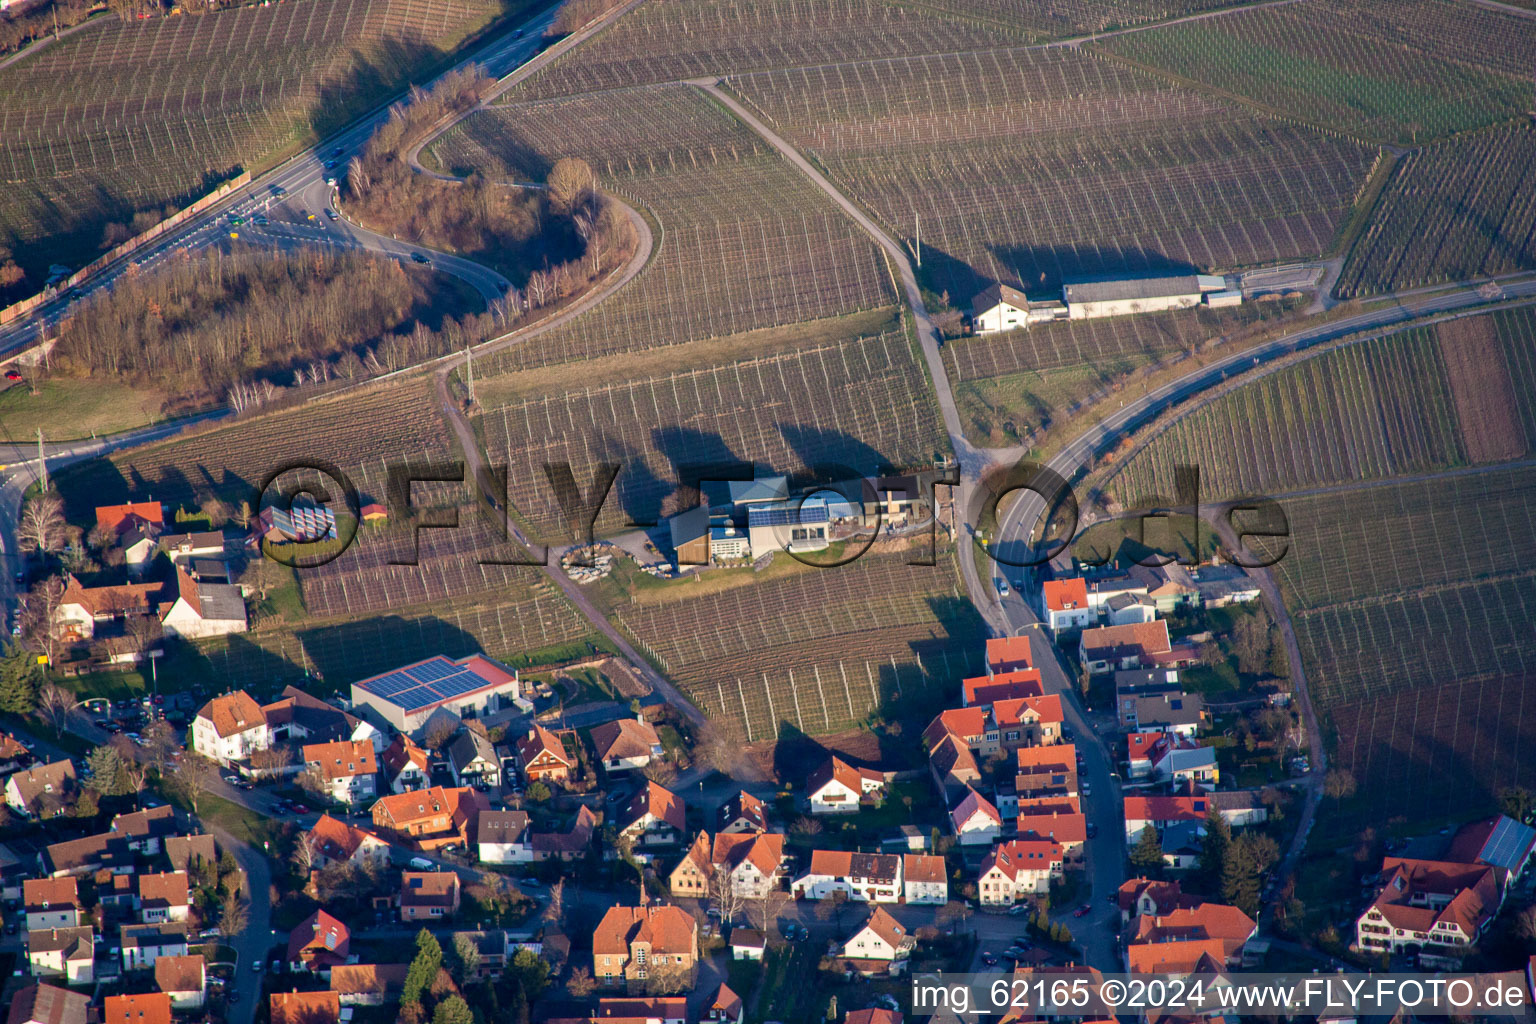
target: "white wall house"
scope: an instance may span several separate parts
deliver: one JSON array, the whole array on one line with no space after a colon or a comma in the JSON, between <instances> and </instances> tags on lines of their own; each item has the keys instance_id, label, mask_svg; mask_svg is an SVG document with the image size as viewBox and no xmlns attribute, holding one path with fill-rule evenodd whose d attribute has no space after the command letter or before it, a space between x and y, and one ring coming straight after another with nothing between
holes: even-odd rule
<instances>
[{"instance_id":1,"label":"white wall house","mask_svg":"<svg viewBox=\"0 0 1536 1024\"><path fill-rule=\"evenodd\" d=\"M924 854L904 854L903 859L903 889L905 901L908 905L942 905L948 902L948 881L944 857Z\"/></svg>"},{"instance_id":2,"label":"white wall house","mask_svg":"<svg viewBox=\"0 0 1536 1024\"><path fill-rule=\"evenodd\" d=\"M978 335L1002 332L1026 327L1028 322L1028 299L1023 293L1007 285L994 284L974 297L972 301L972 316L973 332Z\"/></svg>"},{"instance_id":3,"label":"white wall house","mask_svg":"<svg viewBox=\"0 0 1536 1024\"><path fill-rule=\"evenodd\" d=\"M530 842L529 820L526 813L521 811L481 811L477 817L476 830L476 849L480 863L495 864L527 863L535 860Z\"/></svg>"},{"instance_id":4,"label":"white wall house","mask_svg":"<svg viewBox=\"0 0 1536 1024\"><path fill-rule=\"evenodd\" d=\"M903 869L901 856L895 855L853 853L846 851L814 850L808 870L794 880L791 890L794 897L816 900L827 899L836 891L843 891L851 901L889 903L898 901L903 894Z\"/></svg>"},{"instance_id":5,"label":"white wall house","mask_svg":"<svg viewBox=\"0 0 1536 1024\"><path fill-rule=\"evenodd\" d=\"M192 749L226 767L248 759L254 752L268 748L273 740L264 712L254 699L241 690L215 698L204 705L192 723Z\"/></svg>"},{"instance_id":6,"label":"white wall house","mask_svg":"<svg viewBox=\"0 0 1536 1024\"><path fill-rule=\"evenodd\" d=\"M1002 835L1002 819L998 809L975 790L968 787L965 796L950 813L952 831L961 845L990 845Z\"/></svg>"},{"instance_id":7,"label":"white wall house","mask_svg":"<svg viewBox=\"0 0 1536 1024\"><path fill-rule=\"evenodd\" d=\"M1020 840L999 845L990 852L980 868L977 887L980 903L985 906L1010 906L1026 897L1048 893L1052 880L1062 877L1065 856L1060 845L1052 841Z\"/></svg>"},{"instance_id":8,"label":"white wall house","mask_svg":"<svg viewBox=\"0 0 1536 1024\"><path fill-rule=\"evenodd\" d=\"M864 796L881 792L885 786L883 774L867 769L855 768L835 756L830 758L810 776L807 782L807 798L812 814L852 813L857 811Z\"/></svg>"},{"instance_id":9,"label":"white wall house","mask_svg":"<svg viewBox=\"0 0 1536 1024\"><path fill-rule=\"evenodd\" d=\"M1192 308L1200 304L1205 293L1222 291L1225 287L1224 278L1208 275L1185 274L1110 280L1090 281L1063 285L1063 299L1067 306L1069 319L1082 319Z\"/></svg>"}]
</instances>

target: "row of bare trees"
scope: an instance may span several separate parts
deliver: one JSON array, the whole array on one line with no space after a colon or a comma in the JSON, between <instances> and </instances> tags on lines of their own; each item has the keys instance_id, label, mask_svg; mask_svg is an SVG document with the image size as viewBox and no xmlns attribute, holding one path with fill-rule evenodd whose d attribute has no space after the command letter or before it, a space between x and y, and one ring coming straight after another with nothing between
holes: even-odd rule
<instances>
[{"instance_id":1,"label":"row of bare trees","mask_svg":"<svg viewBox=\"0 0 1536 1024\"><path fill-rule=\"evenodd\" d=\"M557 12L547 32L551 36L561 36L570 34L622 5L627 0L565 0Z\"/></svg>"}]
</instances>

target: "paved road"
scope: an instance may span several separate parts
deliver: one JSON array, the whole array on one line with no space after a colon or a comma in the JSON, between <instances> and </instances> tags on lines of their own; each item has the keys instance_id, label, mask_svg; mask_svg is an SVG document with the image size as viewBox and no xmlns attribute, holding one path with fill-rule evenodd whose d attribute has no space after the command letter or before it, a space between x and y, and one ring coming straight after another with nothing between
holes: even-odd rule
<instances>
[{"instance_id":1,"label":"paved road","mask_svg":"<svg viewBox=\"0 0 1536 1024\"><path fill-rule=\"evenodd\" d=\"M350 244L398 258L420 248L323 220L323 210L331 198L326 178L342 173L348 160L359 152L376 127L388 118L388 102L320 144L288 160L151 245L113 263L77 287L83 296L107 287L135 267L153 267L179 251L229 244L230 214L246 216L267 211L300 212L296 231L263 229L247 224L237 229L281 247L317 243ZM493 76L504 76L536 53L555 12L550 9L516 29L511 29L469 53L454 70L476 63ZM44 305L30 317L0 330L0 354L28 347L67 314L70 301L62 297ZM503 278L478 265L443 254L433 260L442 269L463 275L485 295ZM288 196L280 201L272 190L281 187ZM316 214L316 222L308 222L308 213Z\"/></svg>"}]
</instances>

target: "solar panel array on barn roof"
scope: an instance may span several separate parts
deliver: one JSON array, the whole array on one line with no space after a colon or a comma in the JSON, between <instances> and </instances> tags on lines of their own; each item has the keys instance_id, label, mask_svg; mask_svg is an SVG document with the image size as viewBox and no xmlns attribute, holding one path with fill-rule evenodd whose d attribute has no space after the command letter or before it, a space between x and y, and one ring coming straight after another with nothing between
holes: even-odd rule
<instances>
[{"instance_id":1,"label":"solar panel array on barn roof","mask_svg":"<svg viewBox=\"0 0 1536 1024\"><path fill-rule=\"evenodd\" d=\"M408 712L458 697L497 682L468 667L441 655L355 683L357 687L384 699Z\"/></svg>"},{"instance_id":2,"label":"solar panel array on barn roof","mask_svg":"<svg viewBox=\"0 0 1536 1024\"><path fill-rule=\"evenodd\" d=\"M1536 837L1536 830L1505 816L1500 816L1484 845L1480 859L1488 865L1514 870L1520 866Z\"/></svg>"}]
</instances>

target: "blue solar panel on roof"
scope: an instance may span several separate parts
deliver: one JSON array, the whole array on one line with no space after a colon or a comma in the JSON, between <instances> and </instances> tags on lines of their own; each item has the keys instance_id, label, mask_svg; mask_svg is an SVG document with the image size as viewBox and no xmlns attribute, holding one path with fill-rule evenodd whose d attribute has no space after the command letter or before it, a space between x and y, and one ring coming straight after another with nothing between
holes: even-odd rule
<instances>
[{"instance_id":1,"label":"blue solar panel on roof","mask_svg":"<svg viewBox=\"0 0 1536 1024\"><path fill-rule=\"evenodd\" d=\"M1481 857L1486 863L1512 870L1519 866L1520 860L1526 849L1536 837L1536 831L1507 817L1500 817L1484 846Z\"/></svg>"}]
</instances>

